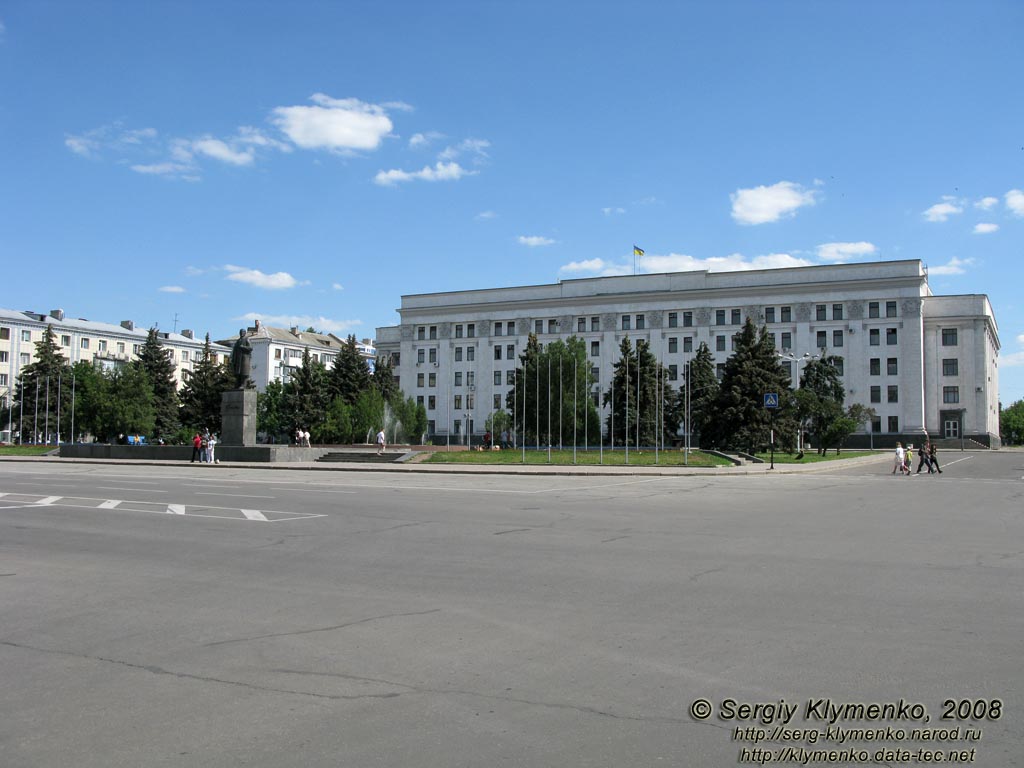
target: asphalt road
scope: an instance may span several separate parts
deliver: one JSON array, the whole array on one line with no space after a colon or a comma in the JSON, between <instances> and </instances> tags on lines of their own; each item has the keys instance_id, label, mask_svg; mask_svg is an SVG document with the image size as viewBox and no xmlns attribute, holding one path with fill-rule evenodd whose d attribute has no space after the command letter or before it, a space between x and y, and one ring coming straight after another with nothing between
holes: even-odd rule
<instances>
[{"instance_id":1,"label":"asphalt road","mask_svg":"<svg viewBox=\"0 0 1024 768\"><path fill-rule=\"evenodd\" d=\"M672 478L428 475L47 463L0 463L0 766L7 768L158 766L732 766L786 749L866 749L874 765L921 764L920 751L973 750L972 766L1024 765L1024 453L947 453L942 476L892 477L887 462L811 474ZM926 707L880 721L848 708L834 725L844 728L904 728L905 738L837 744L817 700L841 704L902 702ZM786 727L809 729L799 734L776 731L784 707L796 704ZM920 740L952 726L961 729L949 742ZM698 698L712 704L706 721L690 714ZM982 719L956 719L961 700ZM880 755L879 750L906 750L918 759ZM776 705L745 712L739 703Z\"/></svg>"}]
</instances>

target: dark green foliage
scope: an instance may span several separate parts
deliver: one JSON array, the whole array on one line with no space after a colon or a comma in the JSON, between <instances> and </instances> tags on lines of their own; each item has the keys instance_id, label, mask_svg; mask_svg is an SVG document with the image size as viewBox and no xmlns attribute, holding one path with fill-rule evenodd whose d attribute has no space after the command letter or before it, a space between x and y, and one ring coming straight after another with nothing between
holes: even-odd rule
<instances>
[{"instance_id":1,"label":"dark green foliage","mask_svg":"<svg viewBox=\"0 0 1024 768\"><path fill-rule=\"evenodd\" d=\"M263 434L265 438L273 442L289 442L289 427L285 407L285 387L280 381L274 380L269 383L263 392L257 395L257 432Z\"/></svg>"},{"instance_id":2,"label":"dark green foliage","mask_svg":"<svg viewBox=\"0 0 1024 768\"><path fill-rule=\"evenodd\" d=\"M70 368L60 349L51 326L47 325L44 330L42 339L35 343L36 350L34 362L22 368L16 383L11 412L8 416L15 434L21 433L21 441L34 442L33 430L44 440L48 437L42 434L47 429L47 420L51 437L55 439L58 432L64 438L70 434L71 384ZM60 409L60 425L56 420ZM19 415L24 424L18 424Z\"/></svg>"},{"instance_id":3,"label":"dark green foliage","mask_svg":"<svg viewBox=\"0 0 1024 768\"><path fill-rule=\"evenodd\" d=\"M613 445L652 446L659 444L663 437L674 435L680 423L680 410L674 390L667 382L667 373L650 351L649 342L638 339L635 352L628 337L620 345L620 359L613 365L613 379L609 388L604 394L603 403L613 408L607 419L608 433L613 435Z\"/></svg>"},{"instance_id":4,"label":"dark green foliage","mask_svg":"<svg viewBox=\"0 0 1024 768\"><path fill-rule=\"evenodd\" d=\"M366 362L359 353L354 335L348 335L346 342L337 355L330 373L329 384L331 398L339 396L349 405L354 404L359 395L370 385L370 373Z\"/></svg>"},{"instance_id":5,"label":"dark green foliage","mask_svg":"<svg viewBox=\"0 0 1024 768\"><path fill-rule=\"evenodd\" d=\"M174 374L175 367L167 349L160 344L156 328L150 328L145 342L141 348L135 365L141 368L146 374L152 386L154 415L154 426L152 432L154 438L171 438L180 428L178 409L179 405L178 396Z\"/></svg>"},{"instance_id":6,"label":"dark green foliage","mask_svg":"<svg viewBox=\"0 0 1024 768\"><path fill-rule=\"evenodd\" d=\"M308 347L303 353L301 366L292 373L291 378L285 388L285 408L289 434L294 433L296 429L308 430L312 433L315 426L321 424L329 402L328 378L326 368L322 363L312 360Z\"/></svg>"},{"instance_id":7,"label":"dark green foliage","mask_svg":"<svg viewBox=\"0 0 1024 768\"><path fill-rule=\"evenodd\" d=\"M394 379L394 371L391 357L387 355L379 355L375 363L375 367L372 376L372 381L373 385L382 396L385 401L391 403L400 393L399 388Z\"/></svg>"},{"instance_id":8,"label":"dark green foliage","mask_svg":"<svg viewBox=\"0 0 1024 768\"><path fill-rule=\"evenodd\" d=\"M209 335L207 334L201 355L180 395L180 420L183 425L195 430L208 429L215 433L221 433L221 401L223 392L234 387L235 378L227 364L214 364Z\"/></svg>"},{"instance_id":9,"label":"dark green foliage","mask_svg":"<svg viewBox=\"0 0 1024 768\"><path fill-rule=\"evenodd\" d=\"M832 356L826 356L820 359L808 362L803 371L800 389L796 392L797 416L804 425L808 426L819 453L824 453L831 447L840 448L847 438L874 415L874 411L860 404L854 404L844 411L845 389L839 376L837 366L843 358Z\"/></svg>"},{"instance_id":10,"label":"dark green foliage","mask_svg":"<svg viewBox=\"0 0 1024 768\"><path fill-rule=\"evenodd\" d=\"M690 411L692 424L691 433L697 435L691 440L695 444L704 444L710 447L713 443L714 430L707 427L714 421L714 408L718 397L719 383L716 376L714 359L706 343L702 341L689 365ZM701 438L706 434L708 438L706 443Z\"/></svg>"},{"instance_id":11,"label":"dark green foliage","mask_svg":"<svg viewBox=\"0 0 1024 768\"><path fill-rule=\"evenodd\" d=\"M1018 400L1000 412L1000 434L1002 441L1009 445L1019 445L1024 444L1024 400Z\"/></svg>"}]
</instances>

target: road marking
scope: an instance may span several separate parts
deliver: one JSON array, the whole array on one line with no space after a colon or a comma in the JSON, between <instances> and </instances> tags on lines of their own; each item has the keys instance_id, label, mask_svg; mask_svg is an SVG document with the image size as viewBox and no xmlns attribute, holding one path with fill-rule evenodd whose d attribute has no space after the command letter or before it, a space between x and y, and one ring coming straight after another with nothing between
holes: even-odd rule
<instances>
[{"instance_id":1,"label":"road marking","mask_svg":"<svg viewBox=\"0 0 1024 768\"><path fill-rule=\"evenodd\" d=\"M975 458L972 456L968 456L962 458L947 462L943 462L942 466L947 467L953 464L959 463L959 462Z\"/></svg>"},{"instance_id":2,"label":"road marking","mask_svg":"<svg viewBox=\"0 0 1024 768\"><path fill-rule=\"evenodd\" d=\"M270 490L274 490L288 492L296 491L320 493L350 494L353 495L359 493L355 491L335 490L321 489L297 488L270 487Z\"/></svg>"},{"instance_id":3,"label":"road marking","mask_svg":"<svg viewBox=\"0 0 1024 768\"><path fill-rule=\"evenodd\" d=\"M249 520L255 520L267 522L268 520L261 512L257 510L247 509L240 509L241 513Z\"/></svg>"},{"instance_id":4,"label":"road marking","mask_svg":"<svg viewBox=\"0 0 1024 768\"><path fill-rule=\"evenodd\" d=\"M106 500L99 504L97 508L104 509L114 509L123 502L119 500Z\"/></svg>"},{"instance_id":5,"label":"road marking","mask_svg":"<svg viewBox=\"0 0 1024 768\"><path fill-rule=\"evenodd\" d=\"M166 493L169 491L153 489L145 489L126 487L118 487L96 486L96 489L109 490L117 490L140 491L144 491L147 493Z\"/></svg>"},{"instance_id":6,"label":"road marking","mask_svg":"<svg viewBox=\"0 0 1024 768\"><path fill-rule=\"evenodd\" d=\"M168 504L167 507L167 514L185 515L185 505L175 504Z\"/></svg>"},{"instance_id":7,"label":"road marking","mask_svg":"<svg viewBox=\"0 0 1024 768\"><path fill-rule=\"evenodd\" d=\"M265 495L251 495L231 493L207 492L196 492L195 495L222 496L227 496L235 498L264 498L271 499L276 498L275 496Z\"/></svg>"},{"instance_id":8,"label":"road marking","mask_svg":"<svg viewBox=\"0 0 1024 768\"><path fill-rule=\"evenodd\" d=\"M45 506L54 504L57 501L61 500L64 497L58 496L50 496L39 500L36 504Z\"/></svg>"}]
</instances>

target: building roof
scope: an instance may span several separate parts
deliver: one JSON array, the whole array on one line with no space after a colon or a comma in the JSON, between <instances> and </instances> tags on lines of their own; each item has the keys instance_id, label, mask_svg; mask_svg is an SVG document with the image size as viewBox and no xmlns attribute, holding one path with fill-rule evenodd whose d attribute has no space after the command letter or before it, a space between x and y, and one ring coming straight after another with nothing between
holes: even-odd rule
<instances>
[{"instance_id":1,"label":"building roof","mask_svg":"<svg viewBox=\"0 0 1024 768\"><path fill-rule=\"evenodd\" d=\"M132 321L124 321L120 324L116 324L79 318L69 318L60 310L53 310L49 315L30 311L20 311L0 308L0 318L14 322L23 322L50 325L56 330L61 329L70 331L89 332L107 336L128 337L144 342L148 335L148 328L141 328ZM158 336L161 341L181 346L200 346L204 343L203 339L185 335L181 333L158 331ZM218 346L216 342L211 342L211 346ZM217 352L225 352L222 348Z\"/></svg>"}]
</instances>

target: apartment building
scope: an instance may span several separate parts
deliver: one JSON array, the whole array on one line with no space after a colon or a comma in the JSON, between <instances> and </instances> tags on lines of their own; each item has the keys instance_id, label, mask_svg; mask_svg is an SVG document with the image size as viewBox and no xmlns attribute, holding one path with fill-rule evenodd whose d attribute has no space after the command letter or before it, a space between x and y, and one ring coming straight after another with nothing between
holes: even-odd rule
<instances>
[{"instance_id":1,"label":"apartment building","mask_svg":"<svg viewBox=\"0 0 1024 768\"><path fill-rule=\"evenodd\" d=\"M939 437L966 437L988 445L998 445L998 329L991 305L985 295L933 296L926 271L919 259L736 272L701 271L563 280L555 284L407 295L401 298L401 325L377 328L377 353L391 355L402 392L425 405L434 439L466 442L482 435L487 415L504 406L518 361L530 333L535 333L540 343L576 336L585 341L595 378L594 395L606 389L623 337L646 340L676 389L682 384L684 369L701 342L708 344L720 371L747 316L767 328L793 377L807 355L831 354L844 358L840 370L849 403L860 402L876 410L875 421L852 439L850 444L894 445L897 440L919 443L925 432Z\"/></svg>"}]
</instances>

